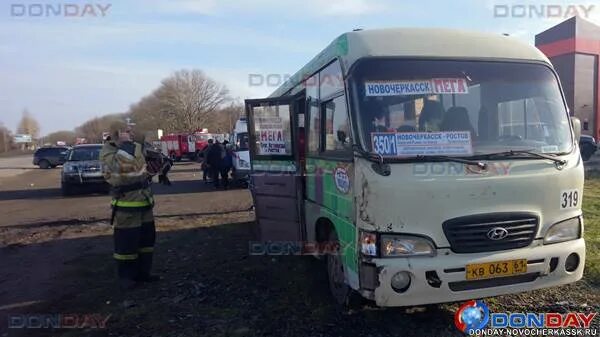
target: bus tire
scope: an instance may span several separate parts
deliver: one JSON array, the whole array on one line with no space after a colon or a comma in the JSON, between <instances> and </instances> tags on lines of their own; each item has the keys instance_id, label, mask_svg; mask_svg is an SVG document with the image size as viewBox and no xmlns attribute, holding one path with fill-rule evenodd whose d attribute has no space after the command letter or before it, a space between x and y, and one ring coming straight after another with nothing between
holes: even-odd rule
<instances>
[{"instance_id":1,"label":"bus tire","mask_svg":"<svg viewBox=\"0 0 600 337\"><path fill-rule=\"evenodd\" d=\"M341 254L340 251L339 241L335 229L332 229L329 233L328 245L337 247L333 253L329 252L327 256L327 268L330 292L335 302L339 309L346 310L356 309L356 308L360 303L360 295L353 290L345 281L345 272Z\"/></svg>"}]
</instances>

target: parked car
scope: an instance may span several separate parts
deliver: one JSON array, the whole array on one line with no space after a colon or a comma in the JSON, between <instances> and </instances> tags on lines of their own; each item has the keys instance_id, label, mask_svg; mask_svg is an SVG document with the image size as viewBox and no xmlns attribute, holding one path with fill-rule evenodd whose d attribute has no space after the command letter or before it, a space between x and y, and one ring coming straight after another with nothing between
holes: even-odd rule
<instances>
[{"instance_id":1,"label":"parked car","mask_svg":"<svg viewBox=\"0 0 600 337\"><path fill-rule=\"evenodd\" d=\"M61 188L63 195L71 195L84 186L93 188L97 190L108 191L109 187L102 175L102 165L99 156L102 146L101 144L82 144L74 147L69 151L67 159L63 166L61 174Z\"/></svg>"},{"instance_id":2,"label":"parked car","mask_svg":"<svg viewBox=\"0 0 600 337\"><path fill-rule=\"evenodd\" d=\"M42 147L35 151L33 158L33 165L39 166L40 168L45 169L53 168L59 165L64 164L69 147Z\"/></svg>"},{"instance_id":3,"label":"parked car","mask_svg":"<svg viewBox=\"0 0 600 337\"><path fill-rule=\"evenodd\" d=\"M597 148L597 144L595 140L592 136L586 135L581 135L580 140L580 148L581 156L584 161L588 161L595 152L596 152Z\"/></svg>"}]
</instances>

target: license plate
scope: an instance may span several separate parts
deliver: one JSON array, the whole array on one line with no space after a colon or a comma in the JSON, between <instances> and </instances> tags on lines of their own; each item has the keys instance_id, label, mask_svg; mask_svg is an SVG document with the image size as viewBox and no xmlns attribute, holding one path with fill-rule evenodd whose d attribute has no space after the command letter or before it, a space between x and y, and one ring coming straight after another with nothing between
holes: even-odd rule
<instances>
[{"instance_id":1,"label":"license plate","mask_svg":"<svg viewBox=\"0 0 600 337\"><path fill-rule=\"evenodd\" d=\"M102 172L98 171L99 172L88 172L82 173L82 176L85 177L100 177L102 176Z\"/></svg>"},{"instance_id":2,"label":"license plate","mask_svg":"<svg viewBox=\"0 0 600 337\"><path fill-rule=\"evenodd\" d=\"M527 272L527 259L518 259L516 260L511 260L477 264L470 264L466 266L466 280L472 280L487 279L492 278L508 276L522 274Z\"/></svg>"}]
</instances>

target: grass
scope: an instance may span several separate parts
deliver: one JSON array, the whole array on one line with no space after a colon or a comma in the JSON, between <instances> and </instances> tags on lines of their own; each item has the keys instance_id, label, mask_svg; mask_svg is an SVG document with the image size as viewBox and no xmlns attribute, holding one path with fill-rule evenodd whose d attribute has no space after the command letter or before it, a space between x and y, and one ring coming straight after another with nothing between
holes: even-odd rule
<instances>
[{"instance_id":1,"label":"grass","mask_svg":"<svg viewBox=\"0 0 600 337\"><path fill-rule=\"evenodd\" d=\"M586 264L585 279L596 286L600 285L600 171L592 171L587 173L584 190L583 205L583 209L585 225L585 236L587 249L586 254Z\"/></svg>"}]
</instances>

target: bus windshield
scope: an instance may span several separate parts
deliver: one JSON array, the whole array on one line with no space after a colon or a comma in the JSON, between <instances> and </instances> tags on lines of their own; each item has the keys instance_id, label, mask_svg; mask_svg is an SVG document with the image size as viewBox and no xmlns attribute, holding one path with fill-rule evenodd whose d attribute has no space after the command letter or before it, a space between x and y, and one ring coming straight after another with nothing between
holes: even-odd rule
<instances>
[{"instance_id":1,"label":"bus windshield","mask_svg":"<svg viewBox=\"0 0 600 337\"><path fill-rule=\"evenodd\" d=\"M572 148L569 119L556 77L548 67L540 64L508 62L380 59L374 58L360 61L356 66L351 76L354 105L365 149L388 157L409 157L427 155L473 156L515 150L553 154L569 152Z\"/></svg>"}]
</instances>

